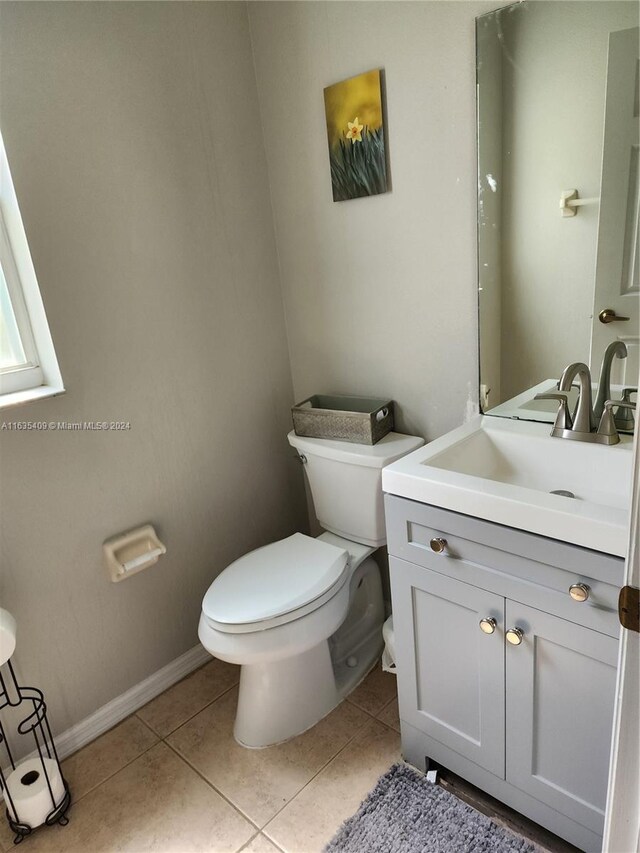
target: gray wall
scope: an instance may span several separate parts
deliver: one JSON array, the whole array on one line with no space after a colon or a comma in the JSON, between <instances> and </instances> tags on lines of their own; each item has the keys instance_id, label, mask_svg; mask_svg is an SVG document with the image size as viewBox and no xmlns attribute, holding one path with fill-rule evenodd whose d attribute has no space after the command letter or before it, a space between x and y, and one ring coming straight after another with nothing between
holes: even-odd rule
<instances>
[{"instance_id":1,"label":"gray wall","mask_svg":"<svg viewBox=\"0 0 640 853\"><path fill-rule=\"evenodd\" d=\"M274 3L250 2L250 18L290 347L295 397L322 392L353 392L392 396L400 405L399 429L433 438L460 424L468 412L477 412L475 81L474 17L496 3L456 2L332 2ZM322 87L378 66L386 74L387 122L393 191L389 194L337 203L332 202Z\"/></svg>"},{"instance_id":2,"label":"gray wall","mask_svg":"<svg viewBox=\"0 0 640 853\"><path fill-rule=\"evenodd\" d=\"M15 411L10 418L51 421L128 420L130 432L0 432L3 555L0 598L19 621L18 664L27 677L45 688L57 731L81 719L193 645L202 593L229 560L305 524L300 472L285 441L292 399L323 391L390 394L400 405L399 429L434 438L477 410L476 223L474 17L494 3L259 3L250 6L251 44L244 3L0 3L0 118L34 259L68 394ZM331 198L322 90L327 84L374 67L385 67L392 193L334 205ZM155 522L170 551L155 567L117 586L107 581L100 546L105 537L147 520Z\"/></svg>"},{"instance_id":3,"label":"gray wall","mask_svg":"<svg viewBox=\"0 0 640 853\"><path fill-rule=\"evenodd\" d=\"M2 557L0 601L17 617L19 632L16 661L26 680L44 688L57 732L76 722L194 645L202 595L224 565L250 549L290 533L304 521L301 474L286 442L292 391L246 6L242 3L5 3L0 4L0 104L2 128L26 229L67 391L62 397L3 412L0 421L131 421L128 432L0 432ZM169 552L155 567L117 585L108 582L100 545L106 537L146 521L154 522Z\"/></svg>"}]
</instances>

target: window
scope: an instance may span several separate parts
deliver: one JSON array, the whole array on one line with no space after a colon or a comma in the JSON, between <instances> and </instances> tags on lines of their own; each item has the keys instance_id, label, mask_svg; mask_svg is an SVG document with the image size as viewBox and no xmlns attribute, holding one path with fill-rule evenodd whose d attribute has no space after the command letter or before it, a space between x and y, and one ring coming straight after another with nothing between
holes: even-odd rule
<instances>
[{"instance_id":1,"label":"window","mask_svg":"<svg viewBox=\"0 0 640 853\"><path fill-rule=\"evenodd\" d=\"M51 395L61 393L64 389L20 214L2 139L0 134L0 407L13 405Z\"/></svg>"}]
</instances>

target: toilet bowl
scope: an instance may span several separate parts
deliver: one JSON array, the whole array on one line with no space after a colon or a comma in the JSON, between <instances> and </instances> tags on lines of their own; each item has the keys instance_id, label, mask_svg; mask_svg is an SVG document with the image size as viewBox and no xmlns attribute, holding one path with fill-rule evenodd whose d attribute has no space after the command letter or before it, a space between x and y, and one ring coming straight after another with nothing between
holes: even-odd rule
<instances>
[{"instance_id":1,"label":"toilet bowl","mask_svg":"<svg viewBox=\"0 0 640 853\"><path fill-rule=\"evenodd\" d=\"M258 749L284 741L310 728L332 710L366 675L382 653L384 610L379 569L371 555L384 541L384 517L380 484L382 467L423 444L422 439L391 433L373 447L300 437L290 432L288 439L304 460L317 516L326 531L316 538L299 533L250 552L231 564L215 579L204 597L198 631L201 643L213 656L241 666L239 696L233 735L241 745Z\"/></svg>"}]
</instances>

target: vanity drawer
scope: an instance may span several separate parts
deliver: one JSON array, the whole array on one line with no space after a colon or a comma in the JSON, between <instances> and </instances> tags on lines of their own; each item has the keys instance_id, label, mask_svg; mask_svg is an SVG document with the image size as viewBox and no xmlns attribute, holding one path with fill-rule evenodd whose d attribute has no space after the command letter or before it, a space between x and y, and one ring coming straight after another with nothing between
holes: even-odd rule
<instances>
[{"instance_id":1,"label":"vanity drawer","mask_svg":"<svg viewBox=\"0 0 640 853\"><path fill-rule=\"evenodd\" d=\"M389 554L506 597L557 615L584 626L617 637L620 627L617 612L618 593L623 582L624 560L594 551L390 495L385 495L385 505ZM569 593L570 586L581 584L589 587L587 600L577 602ZM435 553L430 544L432 539L443 539L447 544L440 553Z\"/></svg>"}]
</instances>

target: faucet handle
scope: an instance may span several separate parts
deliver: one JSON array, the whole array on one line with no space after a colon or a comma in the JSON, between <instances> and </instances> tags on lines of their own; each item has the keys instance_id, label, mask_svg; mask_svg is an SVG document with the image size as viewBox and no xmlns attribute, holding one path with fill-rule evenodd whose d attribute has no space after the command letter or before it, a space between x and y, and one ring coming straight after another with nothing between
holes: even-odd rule
<instances>
[{"instance_id":1,"label":"faucet handle","mask_svg":"<svg viewBox=\"0 0 640 853\"><path fill-rule=\"evenodd\" d=\"M568 406L568 399L566 393L540 393L533 398L536 400L555 400L559 402L559 406L554 426L554 430L568 430L572 429L572 421Z\"/></svg>"},{"instance_id":2,"label":"faucet handle","mask_svg":"<svg viewBox=\"0 0 640 853\"><path fill-rule=\"evenodd\" d=\"M627 406L620 406L614 417L616 428L626 432L633 432L635 424L633 412L634 409ZM638 392L637 387L624 387L622 393L622 402L629 404L631 403L631 395ZM635 409L635 404L633 404Z\"/></svg>"},{"instance_id":3,"label":"faucet handle","mask_svg":"<svg viewBox=\"0 0 640 853\"><path fill-rule=\"evenodd\" d=\"M622 400L607 400L604 405L604 409L600 421L597 432L602 444L617 444L620 440L612 410L615 408L634 411L637 404Z\"/></svg>"}]
</instances>

